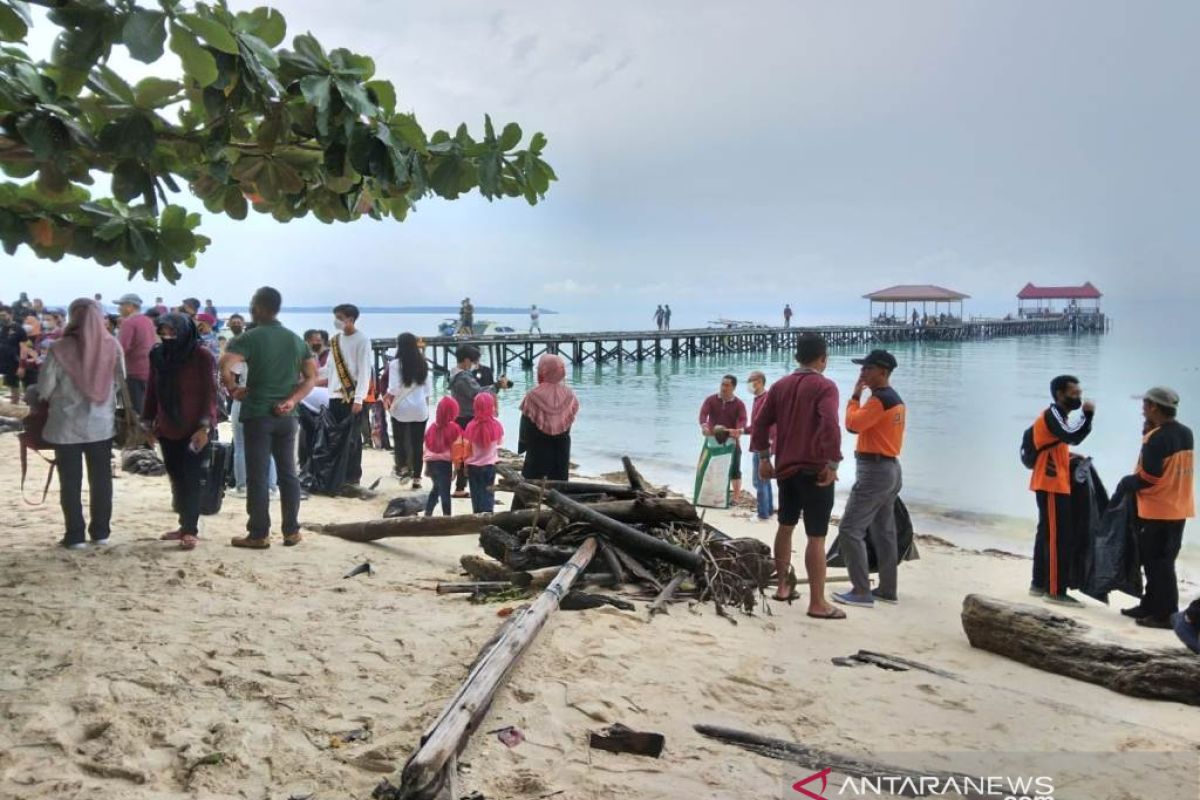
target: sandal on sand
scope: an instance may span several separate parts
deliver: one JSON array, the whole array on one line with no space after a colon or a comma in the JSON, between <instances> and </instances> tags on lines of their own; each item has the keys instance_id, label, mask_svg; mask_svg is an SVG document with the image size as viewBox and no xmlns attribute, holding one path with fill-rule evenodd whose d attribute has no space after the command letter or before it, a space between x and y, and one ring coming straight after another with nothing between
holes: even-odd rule
<instances>
[{"instance_id":1,"label":"sandal on sand","mask_svg":"<svg viewBox=\"0 0 1200 800\"><path fill-rule=\"evenodd\" d=\"M815 619L830 620L837 620L846 619L846 614L839 609L831 607L828 612L822 613L807 612L807 616Z\"/></svg>"},{"instance_id":2,"label":"sandal on sand","mask_svg":"<svg viewBox=\"0 0 1200 800\"><path fill-rule=\"evenodd\" d=\"M180 530L173 531L162 534L160 538L161 541L180 541L184 535Z\"/></svg>"},{"instance_id":3,"label":"sandal on sand","mask_svg":"<svg viewBox=\"0 0 1200 800\"><path fill-rule=\"evenodd\" d=\"M284 540L284 546L289 547L297 545L302 541L302 536L300 532L297 532L289 534L284 534L283 538Z\"/></svg>"},{"instance_id":4,"label":"sandal on sand","mask_svg":"<svg viewBox=\"0 0 1200 800\"><path fill-rule=\"evenodd\" d=\"M236 548L255 549L268 549L270 546L269 538L265 537L261 538L253 538L249 536L237 537L231 540L231 545Z\"/></svg>"},{"instance_id":5,"label":"sandal on sand","mask_svg":"<svg viewBox=\"0 0 1200 800\"><path fill-rule=\"evenodd\" d=\"M469 493L465 491L454 491L451 496L454 498L465 498L469 497Z\"/></svg>"},{"instance_id":6,"label":"sandal on sand","mask_svg":"<svg viewBox=\"0 0 1200 800\"><path fill-rule=\"evenodd\" d=\"M789 595L785 597L781 597L776 595L772 595L771 599L778 602L786 602L790 605L801 597L800 593L793 589Z\"/></svg>"},{"instance_id":7,"label":"sandal on sand","mask_svg":"<svg viewBox=\"0 0 1200 800\"><path fill-rule=\"evenodd\" d=\"M192 534L183 534L180 538L180 548L183 550L193 550L197 545L199 540L197 536Z\"/></svg>"}]
</instances>

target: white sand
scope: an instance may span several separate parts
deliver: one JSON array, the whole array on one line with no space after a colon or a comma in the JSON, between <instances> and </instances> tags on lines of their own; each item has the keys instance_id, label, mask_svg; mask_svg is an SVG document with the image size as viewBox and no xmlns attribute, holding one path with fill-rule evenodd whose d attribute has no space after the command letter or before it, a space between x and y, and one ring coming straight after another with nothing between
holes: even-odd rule
<instances>
[{"instance_id":1,"label":"white sand","mask_svg":"<svg viewBox=\"0 0 1200 800\"><path fill-rule=\"evenodd\" d=\"M458 556L478 549L473 537L391 541L367 546L309 534L302 546L251 553L227 546L245 525L240 501L228 496L223 513L204 522L203 543L190 554L155 539L173 526L166 480L125 475L117 481L113 547L70 553L53 546L62 531L56 490L44 508L23 507L17 498L17 459L0 462L0 481L10 489L0 522L5 538L0 582L0 798L207 798L368 797L375 782L402 765L418 736L460 682L477 650L500 623L496 605L471 605L463 596L436 596L433 583L456 576ZM704 739L690 729L697 722L724 724L844 753L912 752L912 766L933 765L929 753L1184 750L1200 761L1200 715L1195 707L1133 699L971 649L961 631L958 610L968 591L1024 601L1030 562L926 544L921 560L901 570L902 605L851 612L845 623L807 620L800 604L731 624L706 607L690 612L685 604L648 624L642 603L635 614L609 609L555 614L497 700L483 730L516 724L529 740L512 750L480 733L464 755L463 788L497 798L611 798L772 798L809 771ZM665 734L668 746L661 760L589 751L586 734L609 720ZM867 648L915 659L962 676L961 684L925 673L834 667L829 660ZM1143 630L1091 601L1074 615L1123 640L1148 647L1173 645L1170 632ZM372 502L314 498L303 505L302 520L322 523L379 517L387 496ZM707 518L731 534L770 538L774 529L725 512ZM368 725L373 741L331 749L330 737ZM388 469L388 454L366 453L368 482ZM1193 786L1128 794L1132 797L1196 797ZM342 580L344 571L369 557L379 575ZM1114 763L1109 780L1139 781ZM216 751L225 763L188 768ZM15 455L12 435L0 440Z\"/></svg>"}]
</instances>

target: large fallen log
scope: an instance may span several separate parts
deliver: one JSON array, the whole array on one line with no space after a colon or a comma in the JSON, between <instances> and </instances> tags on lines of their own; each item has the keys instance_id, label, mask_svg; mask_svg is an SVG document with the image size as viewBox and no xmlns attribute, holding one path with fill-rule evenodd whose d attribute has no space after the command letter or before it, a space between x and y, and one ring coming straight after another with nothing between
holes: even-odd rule
<instances>
[{"instance_id":1,"label":"large fallen log","mask_svg":"<svg viewBox=\"0 0 1200 800\"><path fill-rule=\"evenodd\" d=\"M537 521L546 522L551 515L533 508L516 511L467 515L376 519L359 522L304 526L310 530L356 542L366 542L395 537L426 537L476 535L487 525L494 525L512 531L531 526ZM692 521L696 519L695 509L686 499L648 497L635 500L620 500L598 503L592 506L598 513L620 522L661 523L676 521Z\"/></svg>"},{"instance_id":2,"label":"large fallen log","mask_svg":"<svg viewBox=\"0 0 1200 800\"><path fill-rule=\"evenodd\" d=\"M535 485L525 482L516 486L516 492L528 502L540 501L570 521L586 523L620 547L643 556L657 558L696 572L701 570L704 562L702 556L645 533L620 521L600 508L600 504L590 506L579 503L559 492L551 490L544 493ZM673 501L666 498L645 498L632 501L635 505L642 504L648 507ZM693 507L691 520L698 520Z\"/></svg>"},{"instance_id":3,"label":"large fallen log","mask_svg":"<svg viewBox=\"0 0 1200 800\"><path fill-rule=\"evenodd\" d=\"M524 610L510 618L500 639L486 649L463 684L422 738L420 746L410 757L402 771L400 786L393 792L378 795L389 800L432 800L447 780L446 765L464 749L471 734L477 730L498 691L549 617L558 607L560 601L597 552L597 539L588 538L547 589Z\"/></svg>"},{"instance_id":4,"label":"large fallen log","mask_svg":"<svg viewBox=\"0 0 1200 800\"><path fill-rule=\"evenodd\" d=\"M640 496L641 492L628 487L616 484L576 481L548 480L542 481L528 481L541 488L544 482L546 489L559 491L570 496L583 495L607 495L615 499L635 499ZM498 488L512 492L519 483L525 481L518 476L516 480L508 476L503 477L498 483Z\"/></svg>"},{"instance_id":5,"label":"large fallen log","mask_svg":"<svg viewBox=\"0 0 1200 800\"><path fill-rule=\"evenodd\" d=\"M1120 693L1136 697L1166 700L1200 706L1200 658L1179 648L1154 650L1127 647L1095 636L1088 625L1051 610L972 594L964 599L961 617L963 628L971 645L1046 671L1100 685Z\"/></svg>"}]
</instances>

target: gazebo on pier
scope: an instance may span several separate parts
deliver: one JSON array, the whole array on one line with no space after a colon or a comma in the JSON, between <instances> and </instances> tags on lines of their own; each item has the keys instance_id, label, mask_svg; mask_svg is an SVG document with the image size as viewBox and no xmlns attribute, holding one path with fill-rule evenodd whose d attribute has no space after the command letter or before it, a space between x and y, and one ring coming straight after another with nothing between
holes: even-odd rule
<instances>
[{"instance_id":1,"label":"gazebo on pier","mask_svg":"<svg viewBox=\"0 0 1200 800\"><path fill-rule=\"evenodd\" d=\"M923 324L926 319L940 324L961 324L963 320L963 300L969 299L969 295L935 285L896 285L863 296L870 301L870 322L875 325L897 325L912 324L911 313L918 313L918 318Z\"/></svg>"},{"instance_id":2,"label":"gazebo on pier","mask_svg":"<svg viewBox=\"0 0 1200 800\"><path fill-rule=\"evenodd\" d=\"M1040 287L1028 282L1018 294L1018 315L1022 318L1035 318L1070 315L1089 317L1093 316L1097 317L1101 314L1100 303L1102 294L1090 281L1080 286L1050 286Z\"/></svg>"}]
</instances>

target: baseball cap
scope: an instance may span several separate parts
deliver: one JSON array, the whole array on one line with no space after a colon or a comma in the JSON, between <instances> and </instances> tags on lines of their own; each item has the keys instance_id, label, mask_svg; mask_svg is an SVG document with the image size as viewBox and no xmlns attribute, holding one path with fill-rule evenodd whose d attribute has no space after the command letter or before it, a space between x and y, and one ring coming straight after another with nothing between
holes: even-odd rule
<instances>
[{"instance_id":1,"label":"baseball cap","mask_svg":"<svg viewBox=\"0 0 1200 800\"><path fill-rule=\"evenodd\" d=\"M140 308L143 304L142 298L134 293L127 293L118 298L117 303L118 306L128 304L134 305Z\"/></svg>"},{"instance_id":2,"label":"baseball cap","mask_svg":"<svg viewBox=\"0 0 1200 800\"><path fill-rule=\"evenodd\" d=\"M887 351L883 349L874 349L868 353L864 358L852 359L853 364L864 365L877 366L892 370L896 369L897 365L896 359Z\"/></svg>"},{"instance_id":3,"label":"baseball cap","mask_svg":"<svg viewBox=\"0 0 1200 800\"><path fill-rule=\"evenodd\" d=\"M1174 390L1165 386L1155 386L1146 391L1141 397L1142 400L1146 400L1161 406L1171 408L1177 410L1180 400L1179 394Z\"/></svg>"}]
</instances>

